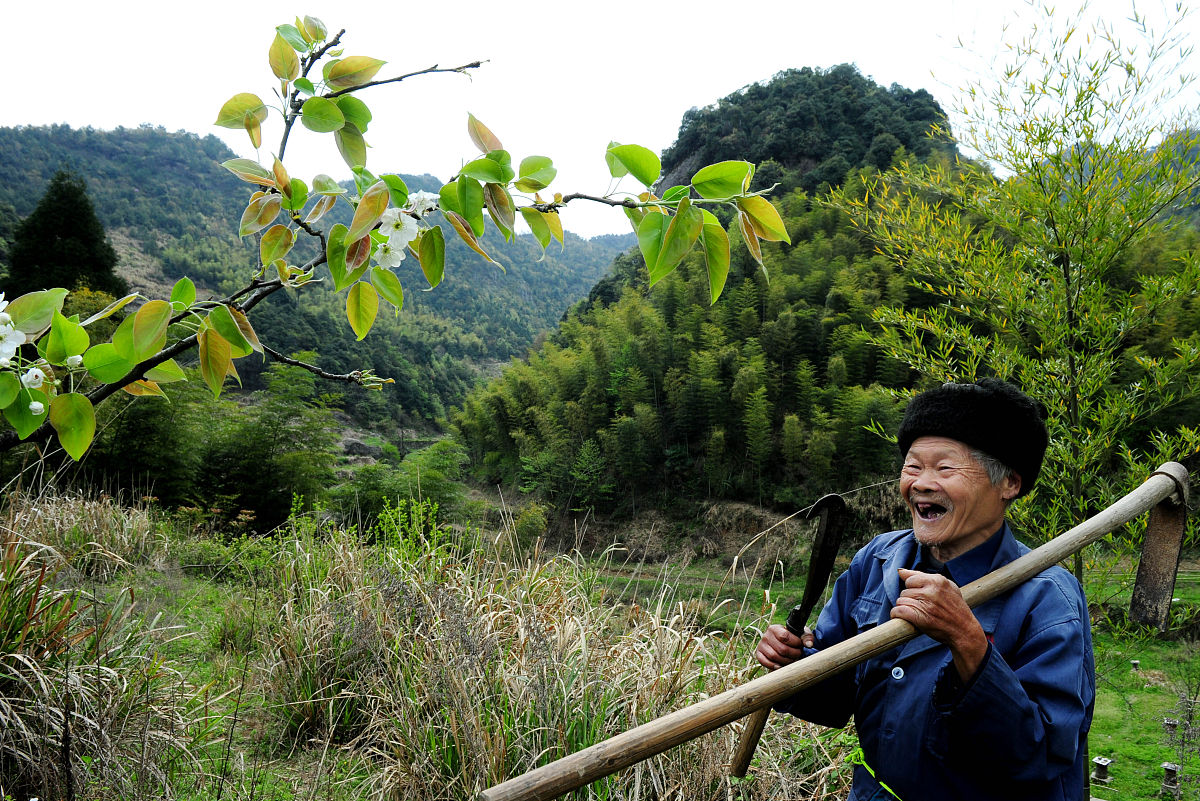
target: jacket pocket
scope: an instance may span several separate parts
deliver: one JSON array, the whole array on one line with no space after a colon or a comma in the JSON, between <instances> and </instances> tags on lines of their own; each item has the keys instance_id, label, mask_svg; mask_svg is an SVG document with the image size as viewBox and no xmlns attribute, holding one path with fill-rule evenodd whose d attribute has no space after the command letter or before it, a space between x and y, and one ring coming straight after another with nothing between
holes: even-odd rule
<instances>
[{"instance_id":1,"label":"jacket pocket","mask_svg":"<svg viewBox=\"0 0 1200 801\"><path fill-rule=\"evenodd\" d=\"M851 610L851 616L855 623L858 633L879 625L883 604L873 597L863 596L856 600Z\"/></svg>"}]
</instances>

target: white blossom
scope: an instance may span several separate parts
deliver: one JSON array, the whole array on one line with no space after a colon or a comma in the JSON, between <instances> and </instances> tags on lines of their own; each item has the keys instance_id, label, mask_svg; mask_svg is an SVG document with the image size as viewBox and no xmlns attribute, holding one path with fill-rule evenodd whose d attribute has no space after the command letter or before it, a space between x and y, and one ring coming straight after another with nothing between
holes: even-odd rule
<instances>
[{"instance_id":1,"label":"white blossom","mask_svg":"<svg viewBox=\"0 0 1200 801\"><path fill-rule=\"evenodd\" d=\"M46 379L46 374L40 369L36 367L30 369L22 375L21 380L22 385L31 389L38 389L42 387Z\"/></svg>"},{"instance_id":2,"label":"white blossom","mask_svg":"<svg viewBox=\"0 0 1200 801\"><path fill-rule=\"evenodd\" d=\"M83 356L77 354L69 356L66 360L66 365L71 368L79 368L83 363Z\"/></svg>"},{"instance_id":3,"label":"white blossom","mask_svg":"<svg viewBox=\"0 0 1200 801\"><path fill-rule=\"evenodd\" d=\"M34 401L29 404L29 410L32 415L39 416L43 413L45 409L44 404L38 401Z\"/></svg>"},{"instance_id":4,"label":"white blossom","mask_svg":"<svg viewBox=\"0 0 1200 801\"><path fill-rule=\"evenodd\" d=\"M393 268L399 265L406 258L405 245L397 245L390 239L378 245L375 255L376 260L380 267Z\"/></svg>"},{"instance_id":5,"label":"white blossom","mask_svg":"<svg viewBox=\"0 0 1200 801\"><path fill-rule=\"evenodd\" d=\"M15 355L18 348L26 342L26 335L21 331L10 325L0 324L0 358L11 360Z\"/></svg>"},{"instance_id":6,"label":"white blossom","mask_svg":"<svg viewBox=\"0 0 1200 801\"><path fill-rule=\"evenodd\" d=\"M393 246L402 248L416 238L420 231L420 227L412 216L398 209L393 209L386 210L381 219L380 232L387 237Z\"/></svg>"},{"instance_id":7,"label":"white blossom","mask_svg":"<svg viewBox=\"0 0 1200 801\"><path fill-rule=\"evenodd\" d=\"M421 190L410 194L408 200L408 209L419 217L438 207L439 195Z\"/></svg>"}]
</instances>

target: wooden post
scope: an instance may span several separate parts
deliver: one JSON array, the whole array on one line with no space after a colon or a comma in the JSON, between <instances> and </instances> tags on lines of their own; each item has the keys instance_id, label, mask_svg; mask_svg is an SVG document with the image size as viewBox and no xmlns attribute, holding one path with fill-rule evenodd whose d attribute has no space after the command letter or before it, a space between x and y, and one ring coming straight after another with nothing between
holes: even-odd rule
<instances>
[{"instance_id":1,"label":"wooden post","mask_svg":"<svg viewBox=\"0 0 1200 801\"><path fill-rule=\"evenodd\" d=\"M489 788L480 794L481 801L547 801L730 723L901 644L918 635L916 629L906 621L895 619L759 678L698 703L669 714ZM1135 518L1188 483L1187 472L1182 464L1165 463L1142 485L1090 519L1010 563L962 588L964 598L972 608L1018 585Z\"/></svg>"}]
</instances>

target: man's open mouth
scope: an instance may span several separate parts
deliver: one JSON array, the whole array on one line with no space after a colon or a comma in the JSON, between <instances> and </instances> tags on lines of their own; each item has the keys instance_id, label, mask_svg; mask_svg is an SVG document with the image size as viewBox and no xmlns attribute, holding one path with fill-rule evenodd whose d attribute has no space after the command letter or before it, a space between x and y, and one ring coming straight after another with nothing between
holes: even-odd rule
<instances>
[{"instance_id":1,"label":"man's open mouth","mask_svg":"<svg viewBox=\"0 0 1200 801\"><path fill-rule=\"evenodd\" d=\"M924 521L931 522L941 518L947 511L945 507L939 504L933 503L922 503L914 503L914 508L919 518Z\"/></svg>"}]
</instances>

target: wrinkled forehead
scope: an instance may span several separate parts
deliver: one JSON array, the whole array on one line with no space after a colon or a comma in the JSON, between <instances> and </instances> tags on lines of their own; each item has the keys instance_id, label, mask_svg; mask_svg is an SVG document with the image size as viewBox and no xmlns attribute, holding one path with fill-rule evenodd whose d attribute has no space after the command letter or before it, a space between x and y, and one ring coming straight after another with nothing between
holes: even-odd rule
<instances>
[{"instance_id":1,"label":"wrinkled forehead","mask_svg":"<svg viewBox=\"0 0 1200 801\"><path fill-rule=\"evenodd\" d=\"M922 436L913 441L906 455L905 462L914 461L924 461L942 459L969 460L973 462L971 447L961 441L946 437L934 436Z\"/></svg>"}]
</instances>

